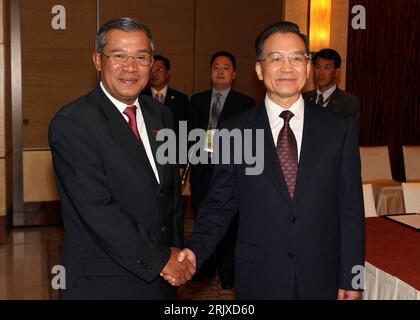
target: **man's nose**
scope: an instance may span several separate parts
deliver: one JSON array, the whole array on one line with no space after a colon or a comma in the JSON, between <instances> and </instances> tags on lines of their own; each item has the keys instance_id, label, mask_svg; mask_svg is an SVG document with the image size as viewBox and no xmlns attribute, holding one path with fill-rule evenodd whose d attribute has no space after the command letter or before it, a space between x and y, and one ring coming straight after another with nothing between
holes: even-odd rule
<instances>
[{"instance_id":1,"label":"man's nose","mask_svg":"<svg viewBox=\"0 0 420 320\"><path fill-rule=\"evenodd\" d=\"M124 70L131 72L136 71L138 67L134 60L134 57L129 56L125 62L123 66L124 68Z\"/></svg>"},{"instance_id":2,"label":"man's nose","mask_svg":"<svg viewBox=\"0 0 420 320\"><path fill-rule=\"evenodd\" d=\"M293 70L292 65L289 61L290 60L286 59L285 60L281 65L281 71L289 72Z\"/></svg>"}]
</instances>

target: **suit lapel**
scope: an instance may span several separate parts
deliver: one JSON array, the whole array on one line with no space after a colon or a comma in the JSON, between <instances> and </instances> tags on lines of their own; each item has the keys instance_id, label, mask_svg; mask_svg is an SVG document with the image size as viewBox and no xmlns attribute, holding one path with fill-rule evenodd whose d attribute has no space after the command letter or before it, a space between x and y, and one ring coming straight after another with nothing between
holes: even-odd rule
<instances>
[{"instance_id":1,"label":"suit lapel","mask_svg":"<svg viewBox=\"0 0 420 320\"><path fill-rule=\"evenodd\" d=\"M231 89L228 94L224 103L222 111L219 117L219 121L218 122L219 124L227 118L230 111L231 111L234 104L234 93L233 89Z\"/></svg>"},{"instance_id":2,"label":"suit lapel","mask_svg":"<svg viewBox=\"0 0 420 320\"><path fill-rule=\"evenodd\" d=\"M163 172L165 168L157 161L156 156L158 147L164 142L157 141L156 136L159 131L163 128L163 124L159 119L156 114L156 108L154 108L144 100L139 98L140 105L145 124L146 129L148 137L152 152L158 172L161 187L163 184L164 176Z\"/></svg>"},{"instance_id":3,"label":"suit lapel","mask_svg":"<svg viewBox=\"0 0 420 320\"><path fill-rule=\"evenodd\" d=\"M174 106L175 102L175 98L176 99L171 89L171 88L168 87L164 102L165 107L166 105L173 113L175 117L176 111Z\"/></svg>"},{"instance_id":4,"label":"suit lapel","mask_svg":"<svg viewBox=\"0 0 420 320\"><path fill-rule=\"evenodd\" d=\"M95 102L99 107L109 122L109 130L114 140L127 155L132 162L134 167L142 171L146 171L155 182L157 182L151 166L143 146L141 146L131 129L119 111L106 96L101 89L98 85L93 94Z\"/></svg>"},{"instance_id":5,"label":"suit lapel","mask_svg":"<svg viewBox=\"0 0 420 320\"><path fill-rule=\"evenodd\" d=\"M272 132L269 121L266 109L265 104L263 104L257 108L258 112L256 119L252 120L256 122L256 129L264 129L264 172L269 178L275 187L278 191L289 204L291 204L291 200L285 181L278 158L277 153L273 139Z\"/></svg>"},{"instance_id":6,"label":"suit lapel","mask_svg":"<svg viewBox=\"0 0 420 320\"><path fill-rule=\"evenodd\" d=\"M330 100L326 107L331 110L337 112L339 112L339 108L341 103L340 93L340 89L337 87L331 95L329 99Z\"/></svg>"},{"instance_id":7,"label":"suit lapel","mask_svg":"<svg viewBox=\"0 0 420 320\"><path fill-rule=\"evenodd\" d=\"M209 91L206 91L202 98L203 100L201 104L199 104L203 106L202 111L203 118L203 122L202 124L204 129L207 130L209 120L210 110L211 100L211 96L212 90L207 90Z\"/></svg>"},{"instance_id":8,"label":"suit lapel","mask_svg":"<svg viewBox=\"0 0 420 320\"><path fill-rule=\"evenodd\" d=\"M316 110L316 107L307 102L305 102L303 135L302 140L296 185L296 189L294 201L295 205L302 195L305 187L310 177L322 151L325 141L326 132L322 122L322 114Z\"/></svg>"},{"instance_id":9,"label":"suit lapel","mask_svg":"<svg viewBox=\"0 0 420 320\"><path fill-rule=\"evenodd\" d=\"M314 91L311 91L309 96L308 99L310 101L314 103L315 105L316 101L316 97L317 95L316 90L312 90Z\"/></svg>"}]
</instances>

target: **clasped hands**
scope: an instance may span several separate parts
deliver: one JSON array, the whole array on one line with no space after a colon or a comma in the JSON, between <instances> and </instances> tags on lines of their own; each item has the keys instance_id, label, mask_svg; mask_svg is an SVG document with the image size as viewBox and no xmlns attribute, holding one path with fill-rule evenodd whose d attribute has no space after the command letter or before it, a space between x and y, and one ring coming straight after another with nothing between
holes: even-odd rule
<instances>
[{"instance_id":1,"label":"clasped hands","mask_svg":"<svg viewBox=\"0 0 420 320\"><path fill-rule=\"evenodd\" d=\"M191 279L196 272L196 259L195 255L191 250L187 249L180 250L180 249L173 247L170 248L171 254L169 260L163 269L160 274L164 279L174 286L180 286L184 284Z\"/></svg>"}]
</instances>

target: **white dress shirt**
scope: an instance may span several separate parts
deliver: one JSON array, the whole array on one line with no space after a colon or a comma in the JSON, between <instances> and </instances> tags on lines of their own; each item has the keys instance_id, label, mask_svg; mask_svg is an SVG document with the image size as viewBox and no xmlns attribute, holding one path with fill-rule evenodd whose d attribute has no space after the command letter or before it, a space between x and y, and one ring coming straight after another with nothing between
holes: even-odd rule
<instances>
[{"instance_id":1,"label":"white dress shirt","mask_svg":"<svg viewBox=\"0 0 420 320\"><path fill-rule=\"evenodd\" d=\"M297 144L298 156L298 161L300 158L300 153L302 141L303 132L304 116L304 101L302 96L288 109L276 104L269 99L266 94L265 100L265 104L272 133L274 144L276 146L279 133L284 123L284 119L279 116L283 111L287 110L291 111L294 115L290 120L290 127L292 130L296 139Z\"/></svg>"},{"instance_id":2,"label":"white dress shirt","mask_svg":"<svg viewBox=\"0 0 420 320\"><path fill-rule=\"evenodd\" d=\"M160 183L158 172L149 141L145 124L143 116L140 107L138 99L136 99L133 105L137 106L136 111L136 116L137 128L144 146L145 150L151 166L155 175L157 182ZM121 114L128 124L129 118L123 113L128 105L115 99L106 89L101 80L100 84L101 88L104 92Z\"/></svg>"},{"instance_id":3,"label":"white dress shirt","mask_svg":"<svg viewBox=\"0 0 420 320\"><path fill-rule=\"evenodd\" d=\"M323 102L323 107L326 107L330 99L332 93L336 90L337 86L336 84L330 88L325 91L326 92L320 93L322 92L318 89L317 88L317 93L316 102L318 101L319 97L322 93L323 96L323 98L324 104Z\"/></svg>"}]
</instances>

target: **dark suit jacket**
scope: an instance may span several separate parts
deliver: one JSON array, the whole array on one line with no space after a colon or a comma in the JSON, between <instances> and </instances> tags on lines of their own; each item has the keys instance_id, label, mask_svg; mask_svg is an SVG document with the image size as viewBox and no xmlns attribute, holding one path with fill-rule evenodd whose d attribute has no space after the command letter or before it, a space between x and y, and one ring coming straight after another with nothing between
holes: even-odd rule
<instances>
[{"instance_id":1,"label":"dark suit jacket","mask_svg":"<svg viewBox=\"0 0 420 320\"><path fill-rule=\"evenodd\" d=\"M188 96L185 94L172 88L168 87L167 93L165 97L164 105L166 105L173 112L175 124L176 129L179 121L188 121L188 115L189 105ZM147 89L141 93L147 95L152 97L151 89Z\"/></svg>"},{"instance_id":2,"label":"dark suit jacket","mask_svg":"<svg viewBox=\"0 0 420 320\"><path fill-rule=\"evenodd\" d=\"M360 104L359 99L355 96L348 93L342 90L337 87L332 94L326 107L328 109L338 113L344 116L350 117L354 119L358 127L360 127ZM317 95L316 90L312 90L302 94L304 99L314 103L315 105Z\"/></svg>"},{"instance_id":3,"label":"dark suit jacket","mask_svg":"<svg viewBox=\"0 0 420 320\"><path fill-rule=\"evenodd\" d=\"M60 262L66 269L66 289L60 291L60 297L68 299L154 299L174 298L173 292L159 274L170 257L169 246L181 246L183 237L183 222L178 167L157 164L161 184L157 182L145 152L119 111L106 96L98 85L93 91L61 109L50 123L49 137L58 189L61 197L65 236ZM139 98L151 146L155 154L159 144L151 132L154 130L173 126L172 115L163 105L149 97L143 96Z\"/></svg>"},{"instance_id":4,"label":"dark suit jacket","mask_svg":"<svg viewBox=\"0 0 420 320\"><path fill-rule=\"evenodd\" d=\"M172 88L168 87L167 93L165 97L164 104L166 106L172 111L174 120L174 126L178 140L177 145L177 151L180 142L179 139L179 121L188 121L189 103L188 96L183 93ZM150 88L142 92L145 95L152 97L152 93ZM187 164L180 164L180 167L185 168ZM182 141L182 143L187 143L186 141ZM178 150L177 155L178 157Z\"/></svg>"},{"instance_id":5,"label":"dark suit jacket","mask_svg":"<svg viewBox=\"0 0 420 320\"><path fill-rule=\"evenodd\" d=\"M336 299L338 288L351 289L353 265L364 265L364 214L361 183L359 147L354 122L305 101L303 138L299 163L295 197L291 201L282 173L275 147L265 106L260 106L222 124L225 128L264 129L264 172L260 175L245 175L245 165L221 164L215 165L209 193L200 207L193 232L186 245L196 253L199 267L211 252L224 233L232 217L239 208L238 240L236 247L236 273L235 288L238 299L293 299L295 283L301 299Z\"/></svg>"},{"instance_id":6,"label":"dark suit jacket","mask_svg":"<svg viewBox=\"0 0 420 320\"><path fill-rule=\"evenodd\" d=\"M199 128L207 131L207 129L209 118L212 90L209 90L196 94L191 97L190 105L189 130ZM207 194L211 176L212 174L212 165L198 164L191 167L190 183L191 187L191 193L192 207L196 210L201 202ZM225 101L219 120L219 124L223 121L238 115L243 112L255 106L255 99L231 89Z\"/></svg>"}]
</instances>

